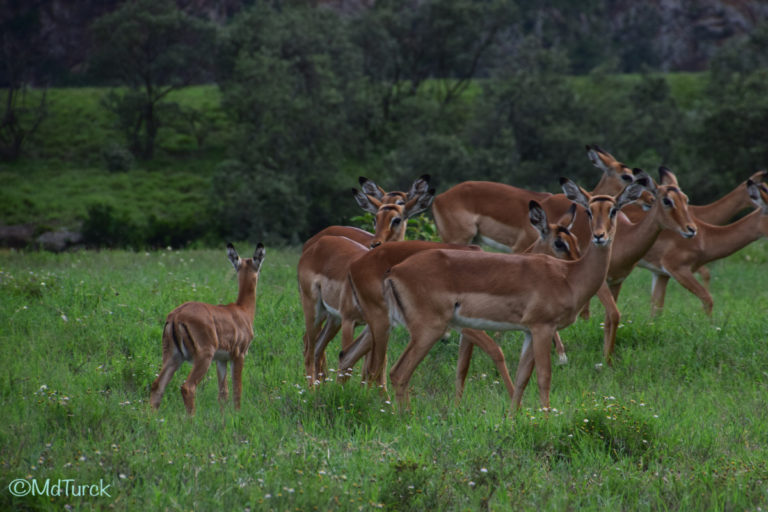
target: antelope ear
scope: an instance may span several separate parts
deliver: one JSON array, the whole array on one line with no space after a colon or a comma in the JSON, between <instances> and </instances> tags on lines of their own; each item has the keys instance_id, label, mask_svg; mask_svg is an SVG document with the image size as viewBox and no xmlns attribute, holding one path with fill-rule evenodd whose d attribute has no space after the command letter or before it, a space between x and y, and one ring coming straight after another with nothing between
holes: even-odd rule
<instances>
[{"instance_id":1,"label":"antelope ear","mask_svg":"<svg viewBox=\"0 0 768 512\"><path fill-rule=\"evenodd\" d=\"M408 193L408 198L409 200L417 196L428 192L429 188L429 182L431 178L430 174L425 174L415 180L410 189Z\"/></svg>"},{"instance_id":2,"label":"antelope ear","mask_svg":"<svg viewBox=\"0 0 768 512\"><path fill-rule=\"evenodd\" d=\"M679 186L676 176L666 167L660 165L659 170L660 184L665 185Z\"/></svg>"},{"instance_id":3,"label":"antelope ear","mask_svg":"<svg viewBox=\"0 0 768 512\"><path fill-rule=\"evenodd\" d=\"M432 188L426 192L410 199L405 206L405 214L406 218L410 218L428 209L433 202L436 190Z\"/></svg>"},{"instance_id":4,"label":"antelope ear","mask_svg":"<svg viewBox=\"0 0 768 512\"><path fill-rule=\"evenodd\" d=\"M752 179L748 179L746 183L747 191L751 201L765 212L768 208L768 203L766 203L768 196L768 187L764 184L755 183Z\"/></svg>"},{"instance_id":5,"label":"antelope ear","mask_svg":"<svg viewBox=\"0 0 768 512\"><path fill-rule=\"evenodd\" d=\"M252 260L252 266L257 273L260 269L263 263L265 255L265 249L263 243L259 242L254 252Z\"/></svg>"},{"instance_id":6,"label":"antelope ear","mask_svg":"<svg viewBox=\"0 0 768 512\"><path fill-rule=\"evenodd\" d=\"M590 197L589 193L577 185L572 180L562 177L560 179L560 183L565 194L568 199L586 208L588 208Z\"/></svg>"},{"instance_id":7,"label":"antelope ear","mask_svg":"<svg viewBox=\"0 0 768 512\"><path fill-rule=\"evenodd\" d=\"M352 189L355 200L360 207L364 210L375 215L382 204L380 200L372 196L360 191L356 189Z\"/></svg>"},{"instance_id":8,"label":"antelope ear","mask_svg":"<svg viewBox=\"0 0 768 512\"><path fill-rule=\"evenodd\" d=\"M617 163L616 159L610 154L604 150L599 145L586 145L588 157L594 166L597 167L606 173L612 172L611 164Z\"/></svg>"},{"instance_id":9,"label":"antelope ear","mask_svg":"<svg viewBox=\"0 0 768 512\"><path fill-rule=\"evenodd\" d=\"M385 191L374 182L364 177L360 176L358 180L364 194L375 198L381 200L386 193Z\"/></svg>"},{"instance_id":10,"label":"antelope ear","mask_svg":"<svg viewBox=\"0 0 768 512\"><path fill-rule=\"evenodd\" d=\"M537 201L531 200L529 203L529 218L532 225L539 231L541 238L545 238L549 233L549 226L546 214L542 207Z\"/></svg>"},{"instance_id":11,"label":"antelope ear","mask_svg":"<svg viewBox=\"0 0 768 512\"><path fill-rule=\"evenodd\" d=\"M570 231L574 225L577 211L576 204L572 203L569 209L557 222L558 226L564 227Z\"/></svg>"},{"instance_id":12,"label":"antelope ear","mask_svg":"<svg viewBox=\"0 0 768 512\"><path fill-rule=\"evenodd\" d=\"M228 242L227 247L227 256L229 260L233 265L236 271L238 271L240 266L241 260L236 250L232 244Z\"/></svg>"},{"instance_id":13,"label":"antelope ear","mask_svg":"<svg viewBox=\"0 0 768 512\"><path fill-rule=\"evenodd\" d=\"M617 209L620 209L629 204L637 200L641 195L643 191L647 189L646 181L644 177L636 180L631 184L629 185L617 196L616 201Z\"/></svg>"},{"instance_id":14,"label":"antelope ear","mask_svg":"<svg viewBox=\"0 0 768 512\"><path fill-rule=\"evenodd\" d=\"M753 182L758 183L764 183L768 177L768 170L762 170L755 172L750 178Z\"/></svg>"},{"instance_id":15,"label":"antelope ear","mask_svg":"<svg viewBox=\"0 0 768 512\"><path fill-rule=\"evenodd\" d=\"M649 174L648 174L643 170L639 168L634 168L633 171L634 177L634 181L642 184L646 190L653 194L655 198L657 190L656 184Z\"/></svg>"}]
</instances>

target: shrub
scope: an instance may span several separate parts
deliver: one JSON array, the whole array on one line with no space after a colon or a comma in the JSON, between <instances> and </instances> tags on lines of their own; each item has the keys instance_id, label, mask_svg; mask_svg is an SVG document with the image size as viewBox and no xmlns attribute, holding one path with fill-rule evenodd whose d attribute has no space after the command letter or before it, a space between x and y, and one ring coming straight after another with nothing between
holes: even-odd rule
<instances>
[{"instance_id":1,"label":"shrub","mask_svg":"<svg viewBox=\"0 0 768 512\"><path fill-rule=\"evenodd\" d=\"M134 158L132 154L128 149L121 145L116 143L113 143L102 149L102 158L109 172L124 172L130 170L134 164Z\"/></svg>"}]
</instances>

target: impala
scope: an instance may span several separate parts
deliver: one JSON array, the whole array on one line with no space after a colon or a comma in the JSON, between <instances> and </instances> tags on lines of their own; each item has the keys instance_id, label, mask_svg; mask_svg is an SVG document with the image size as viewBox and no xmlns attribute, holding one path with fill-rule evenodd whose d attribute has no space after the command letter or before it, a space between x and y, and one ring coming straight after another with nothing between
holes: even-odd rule
<instances>
[{"instance_id":1,"label":"impala","mask_svg":"<svg viewBox=\"0 0 768 512\"><path fill-rule=\"evenodd\" d=\"M668 230L676 236L691 237L696 234L696 224L690 217L687 207L687 197L680 189L676 178L670 170L660 166L659 171L661 185L656 186L651 178L642 170L634 169L635 179L649 184L643 194L650 193L653 199L649 210L638 216L639 221L634 223L622 214L617 216L617 225L614 248L611 255L607 276L607 284L599 289L597 294L605 309L603 353L605 362L611 364L620 317L620 313L616 304L622 283L664 230ZM564 209L564 201L557 196L553 196L545 201L544 205L548 212L556 214ZM573 230L577 237L589 230L589 223L580 218L581 222L576 222Z\"/></svg>"},{"instance_id":2,"label":"impala","mask_svg":"<svg viewBox=\"0 0 768 512\"><path fill-rule=\"evenodd\" d=\"M652 310L655 315L663 310L666 288L670 277L674 277L681 285L699 298L706 314L711 314L713 303L710 293L693 275L702 265L726 257L763 236L768 236L768 188L764 183L758 184L749 179L744 186L750 199L757 209L734 223L724 226L717 226L699 221L699 234L693 239L685 240L662 233L650 251L644 256L640 266L650 270L654 276L652 290Z\"/></svg>"},{"instance_id":3,"label":"impala","mask_svg":"<svg viewBox=\"0 0 768 512\"><path fill-rule=\"evenodd\" d=\"M554 224L550 224L542 207L536 201L531 201L529 214L531 223L540 233L540 238L522 254L549 254L563 260L572 261L579 259L581 255L577 238L570 231L574 224L576 213L576 206L574 202L569 211ZM473 349L473 337L466 341L463 335L460 340L456 379L456 393L457 399L461 399ZM554 340L559 364L567 364L567 356L559 334L555 331ZM483 332L465 329L461 332L473 331L473 333Z\"/></svg>"},{"instance_id":4,"label":"impala","mask_svg":"<svg viewBox=\"0 0 768 512\"><path fill-rule=\"evenodd\" d=\"M339 369L351 368L362 356L371 353L363 372L363 379L386 388L386 352L390 327L388 311L382 292L382 282L386 271L417 252L442 248L453 248L467 250L479 250L478 246L469 246L414 241L389 244L365 255L349 266L349 286L345 288L346 306L343 312L342 341L343 350L340 354ZM571 210L555 224L549 224L543 211L538 203L532 202L530 209L531 221L541 233L541 239L528 250L534 253L550 253L566 259L576 259L578 255L578 244L567 228L573 223L575 208ZM511 397L514 389L507 370L503 353L496 343L482 331L463 328L460 339L460 356L456 384L457 399L461 396L473 346L477 345L492 358ZM369 330L351 345L354 323L366 323ZM562 361L565 355L562 343L556 338L558 353Z\"/></svg>"},{"instance_id":5,"label":"impala","mask_svg":"<svg viewBox=\"0 0 768 512\"><path fill-rule=\"evenodd\" d=\"M707 205L689 205L688 210L695 220L717 225L725 224L737 214L745 209L755 207L747 191L746 180L719 199ZM702 284L707 288L710 280L710 271L704 266L700 266L696 272L702 277ZM763 183L766 179L768 171L763 170L753 173L749 179L756 183ZM643 216L636 211L632 212L627 211L628 216L634 221L640 220Z\"/></svg>"},{"instance_id":6,"label":"impala","mask_svg":"<svg viewBox=\"0 0 768 512\"><path fill-rule=\"evenodd\" d=\"M341 326L340 308L341 292L349 265L372 247L376 247L382 243L404 239L407 219L422 212L429 207L434 196L434 189L428 189L429 175L424 175L414 182L408 194L401 192L385 193L369 179L359 178L364 191L355 190L355 200L365 210L375 214L375 233L362 244L344 236L316 236L306 243L297 267L298 283L305 323L304 346L305 375L312 386L321 375L326 375L326 362L324 350L330 340L334 338ZM326 229L329 234L332 228Z\"/></svg>"},{"instance_id":7,"label":"impala","mask_svg":"<svg viewBox=\"0 0 768 512\"><path fill-rule=\"evenodd\" d=\"M222 406L228 397L227 376L227 363L231 361L235 409L240 409L242 389L242 372L244 360L253 338L253 323L255 312L256 290L261 267L265 254L264 246L259 242L252 258L241 259L232 244L227 244L227 256L235 268L238 278L238 294L236 302L224 305L215 305L199 302L187 302L176 308L167 316L162 338L162 368L157 378L151 386L150 404L156 410L159 406L165 389L173 375L184 361L191 361L194 366L181 388L181 392L188 414L193 415L195 411L195 395L197 385L207 371L212 361L216 359L220 402Z\"/></svg>"},{"instance_id":8,"label":"impala","mask_svg":"<svg viewBox=\"0 0 768 512\"><path fill-rule=\"evenodd\" d=\"M476 238L490 246L503 251L517 253L524 250L536 241L538 235L528 223L528 205L531 200L542 202L553 194L535 192L499 183L489 182L469 181L458 184L435 198L432 210L438 232L443 241L453 243L469 243ZM591 194L616 194L634 179L631 170L597 145L586 146L588 156L594 165L603 171L603 176Z\"/></svg>"},{"instance_id":9,"label":"impala","mask_svg":"<svg viewBox=\"0 0 768 512\"><path fill-rule=\"evenodd\" d=\"M549 345L556 331L573 323L578 313L605 281L619 209L639 197L645 185L639 180L628 186L616 197L608 195L591 195L567 179L560 179L567 196L587 209L591 224L591 243L583 256L575 261L565 261L545 255L513 255L443 250L421 252L393 267L384 282L384 293L392 321L406 325L410 335L409 343L389 373L398 404L408 407L408 384L415 368L447 329L454 326L493 330L523 330L525 338L516 376L513 403L519 408L523 392L535 365L542 405L548 409L551 374Z\"/></svg>"},{"instance_id":10,"label":"impala","mask_svg":"<svg viewBox=\"0 0 768 512\"><path fill-rule=\"evenodd\" d=\"M410 200L420 196L427 192L430 176L425 174L415 181L408 192L394 191L386 192L374 182L364 177L358 177L362 190L362 194L369 197L371 201L377 201L381 204L406 204ZM324 236L343 236L369 247L375 235L359 228L348 226L329 226L314 235L304 243L302 251L306 250L315 242ZM353 195L357 203L369 207L369 199L363 198L358 190L352 189Z\"/></svg>"}]
</instances>

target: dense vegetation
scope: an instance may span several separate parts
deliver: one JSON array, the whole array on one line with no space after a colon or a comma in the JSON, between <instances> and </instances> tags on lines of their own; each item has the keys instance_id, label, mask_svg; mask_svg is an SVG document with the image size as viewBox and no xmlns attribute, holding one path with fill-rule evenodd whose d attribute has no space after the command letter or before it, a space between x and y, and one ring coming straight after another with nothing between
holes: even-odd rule
<instances>
[{"instance_id":1,"label":"dense vegetation","mask_svg":"<svg viewBox=\"0 0 768 512\"><path fill-rule=\"evenodd\" d=\"M0 168L4 182L0 221L5 224L35 222L40 230L63 225L84 231L90 245L128 247L183 245L195 240L210 244L226 238L296 243L327 225L346 222L356 211L346 192L359 174L372 177L388 188L402 188L419 175L430 172L439 191L466 179L491 179L535 189L555 190L557 176L567 175L591 187L596 175L583 156L584 143L599 143L629 165L653 170L663 164L673 169L695 203L710 201L768 162L765 129L768 124L768 84L764 49L766 26L723 48L705 74L660 74L651 67L633 75L616 72L638 67L605 55L592 61L576 58L573 45L555 44L548 29L531 29L532 12L507 1L481 2L453 0L418 3L418 9L406 2L377 2L374 7L349 13L294 4L258 4L240 12L218 30L178 10L173 2L149 2L145 11L126 5L98 20L91 29L99 49L90 62L88 76L102 88L30 90L21 78L8 91L14 113L0 129L0 142L8 158L19 141L21 151ZM217 85L188 87L184 84L214 78ZM147 55L127 49L154 48Z\"/></svg>"},{"instance_id":2,"label":"dense vegetation","mask_svg":"<svg viewBox=\"0 0 768 512\"><path fill-rule=\"evenodd\" d=\"M511 415L509 399L490 359L478 352L473 359L464 399L457 405L452 402L458 337L437 345L417 369L412 382L412 413L400 415L377 391L359 385L359 368L345 387L331 381L310 392L302 376L302 320L294 272L299 251L268 248L258 292L255 338L245 362L242 411L218 407L215 371L210 369L197 394L197 416L188 419L178 389L191 367L187 363L172 379L158 413L150 412L148 388L160 368L162 323L166 313L186 299L225 303L235 298L236 282L222 246L215 250L78 252L65 254L0 252L0 349L4 367L0 397L4 423L0 433L0 482L5 486L14 479L74 479L77 484L108 483L110 497L13 497L5 487L0 494L0 509L11 510L112 509L117 510L352 510L380 508L399 510L606 510L764 510L768 502L768 425L765 327L768 299L768 246L760 242L712 266L713 317L702 314L699 301L679 286L671 284L663 316L649 319L649 274L638 269L625 284L619 306L623 312L614 367L595 367L601 360L601 308L595 300L590 321L580 320L562 333L570 363L553 369L552 404L558 412L541 413L534 378L525 394L521 413ZM516 365L522 336L512 333L497 336L513 370ZM397 359L407 340L407 331L396 329L390 344L390 362ZM253 249L238 243L242 254Z\"/></svg>"}]
</instances>

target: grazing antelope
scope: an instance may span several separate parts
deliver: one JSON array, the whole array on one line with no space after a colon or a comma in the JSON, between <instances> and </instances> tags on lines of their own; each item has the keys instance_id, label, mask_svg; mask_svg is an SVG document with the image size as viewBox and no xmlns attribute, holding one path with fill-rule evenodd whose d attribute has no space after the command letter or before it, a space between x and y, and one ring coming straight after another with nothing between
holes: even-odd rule
<instances>
[{"instance_id":1,"label":"grazing antelope","mask_svg":"<svg viewBox=\"0 0 768 512\"><path fill-rule=\"evenodd\" d=\"M372 181L361 177L362 192L354 189L355 200L363 209L375 215L375 233L368 238L361 238L363 244L345 236L318 236L324 233L343 233L343 230L327 228L306 243L297 267L298 283L305 323L304 346L304 358L305 374L311 385L327 374L325 348L338 332L341 326L340 308L341 292L349 265L372 247L376 247L385 242L403 240L405 236L407 219L428 209L434 197L434 189L429 189L429 175L423 175L413 183L408 193L400 192L385 192Z\"/></svg>"},{"instance_id":2,"label":"grazing antelope","mask_svg":"<svg viewBox=\"0 0 768 512\"><path fill-rule=\"evenodd\" d=\"M553 194L531 191L495 182L468 181L459 184L436 196L432 210L438 232L444 242L468 244L476 239L498 250L516 253L522 252L536 241L538 234L527 222L529 201L533 200L543 203ZM616 194L634 180L631 170L597 145L586 145L587 154L592 164L604 172L602 178L591 194ZM557 217L547 210L552 218Z\"/></svg>"},{"instance_id":3,"label":"grazing antelope","mask_svg":"<svg viewBox=\"0 0 768 512\"><path fill-rule=\"evenodd\" d=\"M415 255L393 267L384 282L384 292L392 321L406 325L410 335L410 342L389 373L398 404L408 407L408 384L415 368L447 329L454 326L493 330L524 330L525 339L516 376L513 403L519 408L523 392L535 365L542 405L548 409L551 374L549 346L556 330L570 325L585 304L605 281L616 227L616 216L621 207L638 199L645 185L637 181L629 185L616 197L608 195L591 195L567 179L561 179L564 191L569 198L587 209L591 224L591 243L583 256L575 261L565 261L546 255L513 255L444 250L426 251Z\"/></svg>"},{"instance_id":4,"label":"grazing antelope","mask_svg":"<svg viewBox=\"0 0 768 512\"><path fill-rule=\"evenodd\" d=\"M192 361L193 369L180 389L188 414L193 415L195 411L195 395L197 385L207 371L212 361L216 360L220 401L222 407L228 396L227 377L227 362L231 360L235 410L240 409L242 389L242 372L244 361L253 337L253 323L255 312L257 283L265 254L264 246L259 242L252 258L241 259L232 244L227 244L227 256L237 272L238 280L238 294L236 302L224 305L214 305L198 302L186 302L169 313L163 331L163 362L161 371L151 386L150 404L156 410L159 406L165 389L173 375L184 361Z\"/></svg>"},{"instance_id":5,"label":"grazing antelope","mask_svg":"<svg viewBox=\"0 0 768 512\"><path fill-rule=\"evenodd\" d=\"M712 297L706 288L693 275L702 265L728 256L763 236L768 236L768 187L764 183L758 184L749 179L745 184L746 192L757 209L739 220L726 226L718 226L698 221L699 233L694 239L682 239L662 233L655 244L645 255L639 265L653 272L652 299L652 313L657 314L663 310L666 288L670 277L674 278L685 288L699 298L706 314L711 314L713 306Z\"/></svg>"}]
</instances>

